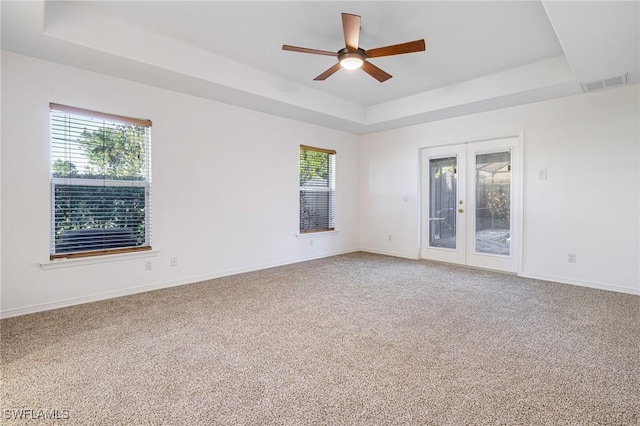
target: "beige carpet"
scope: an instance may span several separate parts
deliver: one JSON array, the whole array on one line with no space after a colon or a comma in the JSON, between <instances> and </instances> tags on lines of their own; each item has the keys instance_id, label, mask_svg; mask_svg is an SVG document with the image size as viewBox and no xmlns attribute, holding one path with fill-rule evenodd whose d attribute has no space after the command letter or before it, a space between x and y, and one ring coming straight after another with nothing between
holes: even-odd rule
<instances>
[{"instance_id":1,"label":"beige carpet","mask_svg":"<svg viewBox=\"0 0 640 426\"><path fill-rule=\"evenodd\" d=\"M640 424L640 297L520 278L507 275L434 263L355 253L69 308L2 320L1 331L3 423L17 423L7 418L17 410L59 410L60 424L359 424L364 425L421 424Z\"/></svg>"}]
</instances>

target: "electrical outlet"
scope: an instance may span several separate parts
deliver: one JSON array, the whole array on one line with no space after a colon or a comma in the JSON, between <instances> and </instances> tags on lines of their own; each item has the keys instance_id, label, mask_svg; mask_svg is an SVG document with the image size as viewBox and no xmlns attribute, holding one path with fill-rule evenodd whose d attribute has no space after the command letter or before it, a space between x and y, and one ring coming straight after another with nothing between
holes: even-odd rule
<instances>
[{"instance_id":1,"label":"electrical outlet","mask_svg":"<svg viewBox=\"0 0 640 426\"><path fill-rule=\"evenodd\" d=\"M174 267L178 265L178 258L176 257L170 257L170 266Z\"/></svg>"},{"instance_id":2,"label":"electrical outlet","mask_svg":"<svg viewBox=\"0 0 640 426\"><path fill-rule=\"evenodd\" d=\"M576 261L576 254L574 253L569 253L568 256L568 262L571 263L575 263Z\"/></svg>"},{"instance_id":3,"label":"electrical outlet","mask_svg":"<svg viewBox=\"0 0 640 426\"><path fill-rule=\"evenodd\" d=\"M145 260L144 264L145 268L146 271L152 270L153 265L151 260Z\"/></svg>"},{"instance_id":4,"label":"electrical outlet","mask_svg":"<svg viewBox=\"0 0 640 426\"><path fill-rule=\"evenodd\" d=\"M539 180L546 180L547 178L547 169L545 168L541 169L539 169L539 171L538 176Z\"/></svg>"},{"instance_id":5,"label":"electrical outlet","mask_svg":"<svg viewBox=\"0 0 640 426\"><path fill-rule=\"evenodd\" d=\"M392 241L392 236L390 233L388 236L388 241Z\"/></svg>"}]
</instances>

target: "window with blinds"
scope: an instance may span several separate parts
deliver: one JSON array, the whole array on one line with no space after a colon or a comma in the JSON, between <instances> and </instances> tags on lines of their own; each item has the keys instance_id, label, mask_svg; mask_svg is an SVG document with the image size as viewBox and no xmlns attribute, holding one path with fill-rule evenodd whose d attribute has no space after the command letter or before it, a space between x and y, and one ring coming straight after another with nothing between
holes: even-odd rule
<instances>
[{"instance_id":1,"label":"window with blinds","mask_svg":"<svg viewBox=\"0 0 640 426\"><path fill-rule=\"evenodd\" d=\"M50 259L54 259L119 253L151 249L151 174L150 135L151 121L106 114L52 103L50 107L51 145L51 233Z\"/></svg>"},{"instance_id":2,"label":"window with blinds","mask_svg":"<svg viewBox=\"0 0 640 426\"><path fill-rule=\"evenodd\" d=\"M331 231L335 229L335 200L336 196L335 187L335 161L336 151L300 145L300 162L299 166L300 176L300 202L299 209L301 233Z\"/></svg>"}]
</instances>

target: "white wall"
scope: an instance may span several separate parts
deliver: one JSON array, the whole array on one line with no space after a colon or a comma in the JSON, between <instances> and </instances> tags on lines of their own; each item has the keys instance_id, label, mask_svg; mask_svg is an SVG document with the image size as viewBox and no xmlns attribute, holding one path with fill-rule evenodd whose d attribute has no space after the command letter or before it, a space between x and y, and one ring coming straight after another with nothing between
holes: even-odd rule
<instances>
[{"instance_id":1,"label":"white wall","mask_svg":"<svg viewBox=\"0 0 640 426\"><path fill-rule=\"evenodd\" d=\"M569 283L640 294L639 270L640 208L640 136L639 85L632 85L619 88L451 119L367 135L361 138L360 181L360 245L365 250L413 258L419 255L419 148L442 145L524 133L524 235L522 275ZM538 180L538 169L548 169L548 180ZM576 253L576 264L567 263L568 252Z\"/></svg>"},{"instance_id":2,"label":"white wall","mask_svg":"<svg viewBox=\"0 0 640 426\"><path fill-rule=\"evenodd\" d=\"M10 53L2 52L2 249L1 313L5 317L224 275L356 250L359 245L358 208L359 148L357 136L227 105ZM127 258L118 261L44 270L39 265L49 259L50 200L49 189L49 101L115 114L152 119L153 248L160 250L152 260L153 270L145 271L143 258ZM337 235L298 240L298 157L300 144L337 149ZM178 256L178 267L169 267L170 256Z\"/></svg>"}]
</instances>

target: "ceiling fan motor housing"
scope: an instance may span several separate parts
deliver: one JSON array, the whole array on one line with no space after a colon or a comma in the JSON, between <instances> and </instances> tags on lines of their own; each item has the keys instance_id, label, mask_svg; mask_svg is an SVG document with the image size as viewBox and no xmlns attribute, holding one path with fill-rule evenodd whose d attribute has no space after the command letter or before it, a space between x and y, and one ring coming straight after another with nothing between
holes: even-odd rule
<instances>
[{"instance_id":1,"label":"ceiling fan motor housing","mask_svg":"<svg viewBox=\"0 0 640 426\"><path fill-rule=\"evenodd\" d=\"M366 58L366 54L364 50L360 48L356 51L352 51L346 48L343 48L338 53L338 59L340 63L344 68L349 69L356 69L361 67L364 62Z\"/></svg>"}]
</instances>

